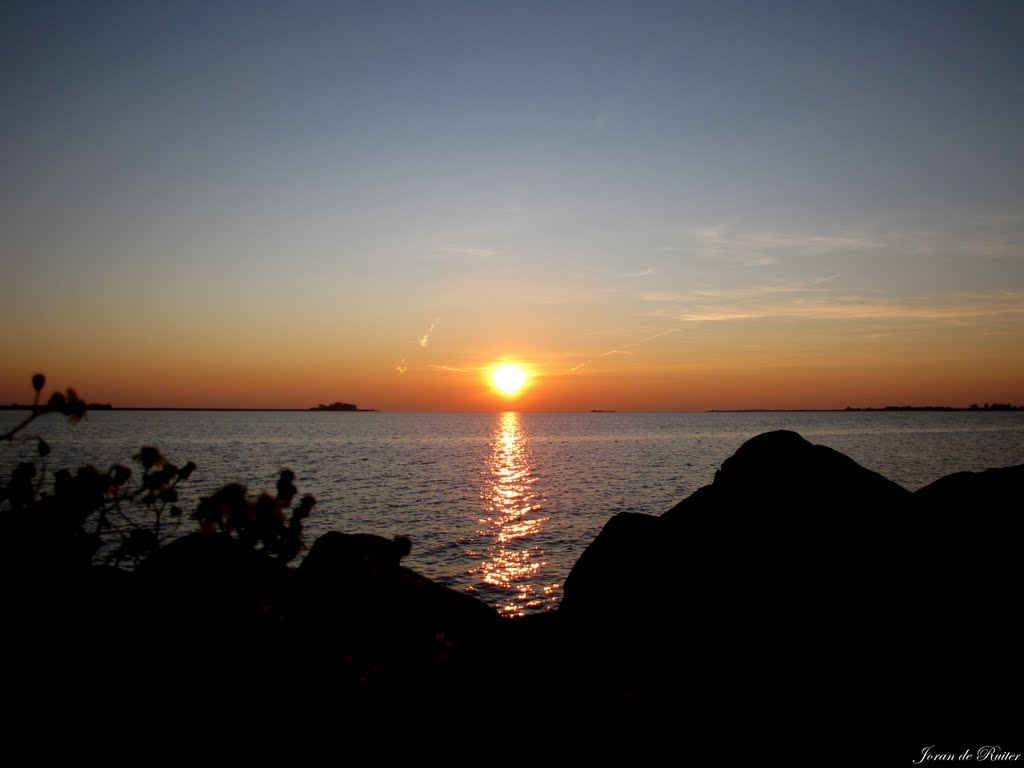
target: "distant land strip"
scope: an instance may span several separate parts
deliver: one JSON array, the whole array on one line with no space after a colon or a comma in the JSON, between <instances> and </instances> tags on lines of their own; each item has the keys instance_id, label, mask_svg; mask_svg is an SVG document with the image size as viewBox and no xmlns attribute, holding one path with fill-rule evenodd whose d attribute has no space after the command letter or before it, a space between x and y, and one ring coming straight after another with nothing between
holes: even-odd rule
<instances>
[{"instance_id":1,"label":"distant land strip","mask_svg":"<svg viewBox=\"0 0 1024 768\"><path fill-rule=\"evenodd\" d=\"M1024 406L1019 406L1008 404L997 403L980 405L974 404L966 407L938 406L933 405L927 406L887 406L875 408L869 407L854 407L850 406L840 409L810 409L806 408L788 409L711 409L707 412L718 413L789 413L812 412L861 412L926 411L964 411L968 412L979 411L1013 411L1024 410Z\"/></svg>"},{"instance_id":2,"label":"distant land strip","mask_svg":"<svg viewBox=\"0 0 1024 768\"><path fill-rule=\"evenodd\" d=\"M1024 405L1016 405L996 403L963 407L943 406L890 406L880 407L810 408L775 409L771 408L735 409L708 409L705 413L830 413L853 412L993 412L1020 411L1024 410ZM339 412L381 412L378 408L338 408L327 406L316 406L309 408L231 407L115 406L104 403L87 404L87 411L162 411L185 412ZM31 411L35 407L29 404L0 404L0 411ZM615 413L618 411L593 409L588 413ZM34 406L44 411L45 405ZM639 413L648 411L635 411Z\"/></svg>"},{"instance_id":3,"label":"distant land strip","mask_svg":"<svg viewBox=\"0 0 1024 768\"><path fill-rule=\"evenodd\" d=\"M87 411L206 411L245 412L303 412L318 411L341 412L379 412L379 409L366 409L360 408L348 409L314 408L296 408L216 407L155 407L151 406L131 407L114 406L110 404L87 404ZM0 410L33 410L33 406L26 404L11 404L7 405L0 405ZM38 406L41 411L46 406Z\"/></svg>"}]
</instances>

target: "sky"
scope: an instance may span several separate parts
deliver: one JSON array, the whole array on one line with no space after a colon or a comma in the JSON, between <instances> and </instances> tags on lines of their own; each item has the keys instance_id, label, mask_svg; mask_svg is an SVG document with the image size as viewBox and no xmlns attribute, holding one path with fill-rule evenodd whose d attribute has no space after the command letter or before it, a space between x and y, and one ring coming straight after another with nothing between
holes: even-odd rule
<instances>
[{"instance_id":1,"label":"sky","mask_svg":"<svg viewBox=\"0 0 1024 768\"><path fill-rule=\"evenodd\" d=\"M0 403L31 401L31 374L42 371L54 387L74 386L87 400L123 406L306 407L340 400L383 410L678 410L1024 403L1024 4L1017 2L557 2L148 2L5 2L0 19ZM488 385L488 370L501 363L518 363L530 374L526 388L510 397Z\"/></svg>"}]
</instances>

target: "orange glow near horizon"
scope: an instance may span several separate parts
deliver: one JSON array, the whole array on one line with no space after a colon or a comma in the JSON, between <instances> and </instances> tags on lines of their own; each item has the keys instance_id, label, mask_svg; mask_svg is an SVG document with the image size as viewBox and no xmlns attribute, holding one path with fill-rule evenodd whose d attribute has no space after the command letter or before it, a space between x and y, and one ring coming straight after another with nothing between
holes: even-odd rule
<instances>
[{"instance_id":1,"label":"orange glow near horizon","mask_svg":"<svg viewBox=\"0 0 1024 768\"><path fill-rule=\"evenodd\" d=\"M108 366L26 364L0 372L0 404L32 402L31 376L38 371L47 375L46 394L73 386L86 401L112 403L115 407L308 408L324 402L343 401L385 411L502 411L512 407L520 411L585 411L593 409L628 411L699 411L715 409L819 409L897 405L945 405L960 407L987 402L1021 403L1020 381L1024 380L1024 364L1005 357L993 360L966 354L958 367L939 360L906 360L899 364L881 365L858 361L792 365L741 364L726 360L707 363L640 365L632 359L623 369L588 367L571 373L549 364L529 370L527 382L515 395L504 392L491 381L492 367L470 363L458 370L421 367L399 376L371 360L333 366L325 363L298 373L262 364L226 366L171 364L158 360L147 368Z\"/></svg>"},{"instance_id":2,"label":"orange glow near horizon","mask_svg":"<svg viewBox=\"0 0 1024 768\"><path fill-rule=\"evenodd\" d=\"M981 343L964 330L945 329L942 341L920 338L914 346L901 336L896 343L851 340L830 350L792 336L757 337L751 329L742 338L721 333L697 335L670 334L614 354L587 356L557 337L545 344L516 341L513 354L496 353L491 342L471 335L448 346L418 347L397 371L395 354L384 344L339 347L310 335L298 353L279 356L249 349L211 350L198 344L192 352L175 349L142 361L99 346L45 351L13 344L0 373L0 404L32 402L31 377L36 371L47 375L47 392L72 386L87 402L126 407L257 408L310 408L320 403L342 401L384 411L576 411L692 411L739 409L822 409L900 405L945 405L964 408L972 403L1001 402L1021 405L1024 366L1015 335L993 336ZM509 383L499 386L492 376L509 365Z\"/></svg>"}]
</instances>

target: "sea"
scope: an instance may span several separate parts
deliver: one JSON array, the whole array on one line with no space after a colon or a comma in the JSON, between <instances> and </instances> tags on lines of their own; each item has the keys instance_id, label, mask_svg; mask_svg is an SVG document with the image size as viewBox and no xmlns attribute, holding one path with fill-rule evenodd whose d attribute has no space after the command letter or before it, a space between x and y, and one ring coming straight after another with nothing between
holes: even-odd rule
<instances>
[{"instance_id":1,"label":"sea","mask_svg":"<svg viewBox=\"0 0 1024 768\"><path fill-rule=\"evenodd\" d=\"M133 458L142 446L155 446L178 467L193 460L197 471L179 486L179 505L184 511L172 536L197 530L189 516L200 499L228 483L243 483L251 493L274 492L279 471L291 468L299 494L312 494L318 502L304 529L307 544L329 530L409 537L413 549L402 563L443 585L475 595L509 617L555 609L571 566L612 516L623 511L659 515L710 481L721 464L749 438L769 430L792 429L814 443L830 446L912 491L948 474L1024 463L1024 411L896 411L648 413L419 413L262 411L91 411L85 421L73 426L54 414L36 420L11 443L0 443L0 472L5 479L19 462L34 461L43 472L38 478L44 491L55 470L91 464L103 470L118 463L141 470ZM5 431L25 417L25 412L0 411L0 430ZM43 461L37 456L38 437L45 439L52 452Z\"/></svg>"}]
</instances>

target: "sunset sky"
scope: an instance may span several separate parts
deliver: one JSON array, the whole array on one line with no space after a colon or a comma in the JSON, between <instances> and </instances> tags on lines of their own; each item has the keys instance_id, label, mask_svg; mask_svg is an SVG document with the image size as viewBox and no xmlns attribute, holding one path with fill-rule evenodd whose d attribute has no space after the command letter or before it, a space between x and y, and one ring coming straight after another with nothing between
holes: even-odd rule
<instances>
[{"instance_id":1,"label":"sunset sky","mask_svg":"<svg viewBox=\"0 0 1024 768\"><path fill-rule=\"evenodd\" d=\"M385 410L669 410L1024 402L1024 2L351 2L42 2L0 3L0 403L31 400L30 375L43 371L54 386L74 386L86 399L128 406L305 407L338 399ZM531 376L518 397L503 396L488 384L487 370L501 362L520 363Z\"/></svg>"}]
</instances>

